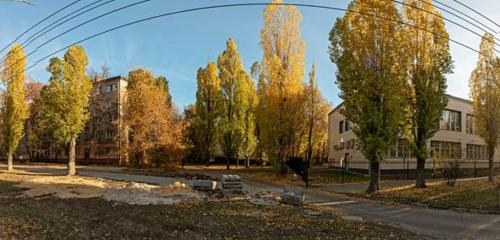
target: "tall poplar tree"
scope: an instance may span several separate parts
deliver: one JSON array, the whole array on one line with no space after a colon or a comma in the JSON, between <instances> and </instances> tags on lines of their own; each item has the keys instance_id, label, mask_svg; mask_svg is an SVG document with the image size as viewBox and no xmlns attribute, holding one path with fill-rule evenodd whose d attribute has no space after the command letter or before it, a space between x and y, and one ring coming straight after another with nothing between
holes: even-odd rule
<instances>
[{"instance_id":1,"label":"tall poplar tree","mask_svg":"<svg viewBox=\"0 0 500 240\"><path fill-rule=\"evenodd\" d=\"M417 0L405 0L406 5L403 6L404 20L408 23L417 27L406 27L406 52L409 74L409 115L408 135L412 148L417 160L417 169L416 186L421 188L426 187L425 178L425 164L428 153L427 142L439 129L439 124L443 111L447 104L446 87L446 75L452 72L452 63L451 56L449 52L449 37L443 20L432 4L428 4ZM424 32L422 29L428 29Z\"/></svg>"},{"instance_id":2,"label":"tall poplar tree","mask_svg":"<svg viewBox=\"0 0 500 240\"><path fill-rule=\"evenodd\" d=\"M495 44L493 35L488 33L483 36L480 47L480 53L476 68L472 73L470 80L470 95L473 101L474 117L474 131L485 141L488 155L489 167L489 181L493 182L494 171L493 164L493 160L500 135L500 60L495 56L494 49Z\"/></svg>"},{"instance_id":3,"label":"tall poplar tree","mask_svg":"<svg viewBox=\"0 0 500 240\"><path fill-rule=\"evenodd\" d=\"M23 134L24 125L25 121L28 117L28 105L25 100L25 90L24 86L26 61L23 49L20 45L15 44L8 53L4 62L3 81L6 86L6 92L4 98L3 108L1 114L3 123L2 126L3 139L7 152L8 172L13 170L13 155L17 148L20 140Z\"/></svg>"},{"instance_id":4,"label":"tall poplar tree","mask_svg":"<svg viewBox=\"0 0 500 240\"><path fill-rule=\"evenodd\" d=\"M395 144L402 127L402 123L405 118L405 109L407 92L405 91L406 83L404 62L401 58L406 54L404 51L402 26L397 22L380 19L374 16L378 16L389 19L402 20L394 3L383 0L355 0L350 3L348 8L353 11L346 13L343 18L338 19L330 34L330 58L337 65L336 82L340 89L340 96L344 101L344 107L341 112L350 122L354 123L353 130L360 142L361 150L370 163L370 179L367 192L372 193L379 190L380 174L380 164L385 158L390 147ZM362 15L355 12L371 13L371 15Z\"/></svg>"},{"instance_id":5,"label":"tall poplar tree","mask_svg":"<svg viewBox=\"0 0 500 240\"><path fill-rule=\"evenodd\" d=\"M331 108L330 104L326 100L322 95L316 82L316 68L313 63L311 71L309 74L309 83L304 93L305 95L305 111L307 122L307 141L306 154L305 158L309 163L312 158L315 141L316 140L317 145L321 145L324 137L319 135L324 135L327 129L324 123L325 115L326 117Z\"/></svg>"},{"instance_id":6,"label":"tall poplar tree","mask_svg":"<svg viewBox=\"0 0 500 240\"><path fill-rule=\"evenodd\" d=\"M253 155L257 147L258 141L256 131L256 116L255 112L258 105L258 97L257 97L253 80L250 76L246 76L244 84L242 88L244 91L245 96L243 101L244 107L242 114L242 118L243 138L241 150L241 155L245 157L245 167L250 168L250 159Z\"/></svg>"},{"instance_id":7,"label":"tall poplar tree","mask_svg":"<svg viewBox=\"0 0 500 240\"><path fill-rule=\"evenodd\" d=\"M299 137L300 131L299 127L305 120L297 117L297 112L304 108L296 105L304 103L299 100L303 93L304 61L305 44L301 37L300 23L302 16L295 6L268 5L264 11L264 25L261 31L261 40L260 44L263 50L263 58L260 65L260 73L258 91L260 102L257 112L260 137L267 156L273 166L283 174L287 173L286 159L294 155L294 143ZM274 0L273 3L281 3L281 0Z\"/></svg>"},{"instance_id":8,"label":"tall poplar tree","mask_svg":"<svg viewBox=\"0 0 500 240\"><path fill-rule=\"evenodd\" d=\"M245 91L244 87L246 79L248 75L243 68L240 56L237 50L237 45L233 39L229 39L226 44L226 48L222 54L218 57L217 66L219 70L219 75L221 90L221 103L220 126L220 142L225 155L227 159L227 163L226 168L229 169L230 159L237 158L240 152L243 140L244 131L242 124L244 117L245 108L247 108Z\"/></svg>"},{"instance_id":9,"label":"tall poplar tree","mask_svg":"<svg viewBox=\"0 0 500 240\"><path fill-rule=\"evenodd\" d=\"M197 148L201 153L202 160L206 162L208 166L211 158L216 146L218 133L218 126L220 111L221 86L219 77L217 75L217 65L211 61L204 70L203 68L198 69L197 78L197 85L195 109L195 113L196 115L193 124L195 129L197 141L194 142L199 145Z\"/></svg>"},{"instance_id":10,"label":"tall poplar tree","mask_svg":"<svg viewBox=\"0 0 500 240\"><path fill-rule=\"evenodd\" d=\"M43 103L42 108L43 123L53 129L53 135L62 143L68 145L68 176L76 175L76 141L78 136L83 129L89 117L88 109L89 103L89 99L92 88L92 84L90 79L85 73L88 61L85 51L82 46L74 45L68 49L62 60L56 57L50 59L50 63L46 70L52 74L48 85L43 89L41 94Z\"/></svg>"}]
</instances>

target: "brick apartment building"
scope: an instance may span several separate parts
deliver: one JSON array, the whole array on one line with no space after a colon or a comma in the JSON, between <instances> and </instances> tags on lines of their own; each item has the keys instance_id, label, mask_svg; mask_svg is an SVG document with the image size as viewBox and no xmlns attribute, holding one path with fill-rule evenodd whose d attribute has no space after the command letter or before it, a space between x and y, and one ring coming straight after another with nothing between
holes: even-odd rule
<instances>
[{"instance_id":1,"label":"brick apartment building","mask_svg":"<svg viewBox=\"0 0 500 240\"><path fill-rule=\"evenodd\" d=\"M90 115L87 124L77 140L77 161L80 163L118 163L121 159L122 155L120 152L121 141L120 140L123 111L123 103L125 99L127 83L126 79L120 76L116 76L105 79L98 79L93 82L93 89L89 101L89 111ZM65 148L59 144L49 144L37 155L32 149L32 156L40 161L61 162L66 162L67 158ZM29 159L26 144L26 139L23 137L17 150L16 159Z\"/></svg>"},{"instance_id":2,"label":"brick apartment building","mask_svg":"<svg viewBox=\"0 0 500 240\"><path fill-rule=\"evenodd\" d=\"M90 117L84 130L79 137L77 145L77 158L86 161L92 160L102 162L119 160L121 157L120 151L121 141L120 141L123 111L123 103L125 99L127 83L125 79L119 76L109 78L95 81L94 84L89 107Z\"/></svg>"}]
</instances>

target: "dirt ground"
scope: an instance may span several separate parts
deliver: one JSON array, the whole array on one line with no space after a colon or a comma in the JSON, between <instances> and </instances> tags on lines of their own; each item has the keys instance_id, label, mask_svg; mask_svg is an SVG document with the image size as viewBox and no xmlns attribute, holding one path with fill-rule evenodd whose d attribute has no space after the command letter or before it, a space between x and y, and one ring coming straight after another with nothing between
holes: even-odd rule
<instances>
[{"instance_id":1,"label":"dirt ground","mask_svg":"<svg viewBox=\"0 0 500 240\"><path fill-rule=\"evenodd\" d=\"M46 175L38 173L32 173L24 171L16 171L13 173L0 172L0 179L7 182L19 183L16 186L25 190L17 197L33 198L38 199L51 196L63 199L82 198L102 198L106 200L132 204L144 205L149 204L174 204L182 201L200 199L202 195L184 184L177 182L169 185L159 186L141 183L131 183L120 181L115 181L98 178L77 176L73 177Z\"/></svg>"},{"instance_id":2,"label":"dirt ground","mask_svg":"<svg viewBox=\"0 0 500 240\"><path fill-rule=\"evenodd\" d=\"M310 216L305 214L303 208L287 206L257 207L244 202L187 202L171 205L133 205L112 201L107 201L101 198L73 198L63 199L53 196L48 196L40 198L20 197L26 189L15 187L16 183L10 182L0 182L0 239L168 239L185 240L208 239L395 239L421 239L425 237L397 229L369 222L352 222L343 220L334 212L325 209L322 216Z\"/></svg>"}]
</instances>

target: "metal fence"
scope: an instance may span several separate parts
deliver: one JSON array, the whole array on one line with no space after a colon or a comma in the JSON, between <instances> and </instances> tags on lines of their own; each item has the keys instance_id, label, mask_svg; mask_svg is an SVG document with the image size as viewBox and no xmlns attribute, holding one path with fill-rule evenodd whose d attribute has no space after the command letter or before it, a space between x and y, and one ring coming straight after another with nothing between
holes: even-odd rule
<instances>
[{"instance_id":1,"label":"metal fence","mask_svg":"<svg viewBox=\"0 0 500 240\"><path fill-rule=\"evenodd\" d=\"M347 183L368 181L368 177L370 164L368 161L350 161L345 163L337 162L332 162L319 166L309 166L305 180L307 185L317 185L337 183L343 184ZM458 178L466 178L487 176L489 171L489 164L487 160L454 160L442 161L426 160L425 173L427 178L437 179L441 178L442 170L454 163L458 166L457 171ZM397 160L393 159L381 163L380 168L381 180L415 179L416 175L416 166L417 164L415 159L407 159ZM494 167L498 173L500 169L500 162L494 162Z\"/></svg>"}]
</instances>

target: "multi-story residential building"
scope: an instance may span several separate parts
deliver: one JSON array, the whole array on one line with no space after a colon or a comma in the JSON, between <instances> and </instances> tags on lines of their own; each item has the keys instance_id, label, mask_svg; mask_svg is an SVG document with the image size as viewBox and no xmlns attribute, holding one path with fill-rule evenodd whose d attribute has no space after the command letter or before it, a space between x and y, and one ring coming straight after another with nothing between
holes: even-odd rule
<instances>
[{"instance_id":1,"label":"multi-story residential building","mask_svg":"<svg viewBox=\"0 0 500 240\"><path fill-rule=\"evenodd\" d=\"M120 149L121 143L120 138L121 134L120 130L122 125L123 107L123 103L125 99L127 83L125 79L119 76L103 79L97 79L94 83L93 90L90 99L90 103L89 107L90 117L84 130L79 137L77 145L77 157L85 161L93 160L93 162L106 161L115 161L121 159L121 153Z\"/></svg>"},{"instance_id":2,"label":"multi-story residential building","mask_svg":"<svg viewBox=\"0 0 500 240\"><path fill-rule=\"evenodd\" d=\"M119 163L122 158L121 149L122 142L120 141L123 111L123 103L125 99L127 83L126 79L120 76L103 79L95 79L93 82L93 87L91 95L89 99L89 119L84 129L78 138L76 147L77 153L77 162L84 163ZM40 154L34 160L56 162L65 162L67 158L65 147L57 143L44 146ZM23 137L15 159L28 159L29 157L25 150L26 141Z\"/></svg>"},{"instance_id":3,"label":"multi-story residential building","mask_svg":"<svg viewBox=\"0 0 500 240\"><path fill-rule=\"evenodd\" d=\"M471 167L487 168L487 154L484 141L479 136L475 134L474 125L474 116L472 102L468 100L448 95L448 102L447 106L443 112L439 130L427 143L429 151L429 159L433 161L426 161L426 168L430 169L434 168L437 160L461 160L461 166L465 168ZM361 152L355 135L352 130L352 124L338 111L345 106L342 103L329 113L328 147L329 151L329 160L331 164L354 168L367 168L369 164L358 164L368 161ZM416 160L412 152L406 139L402 136L387 154L387 160L381 164L381 169L414 169L416 166ZM494 157L495 161L500 162L500 152L498 151Z\"/></svg>"}]
</instances>

